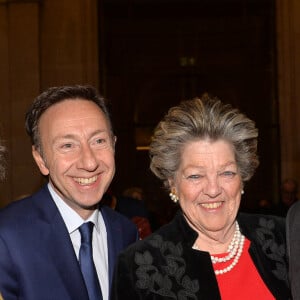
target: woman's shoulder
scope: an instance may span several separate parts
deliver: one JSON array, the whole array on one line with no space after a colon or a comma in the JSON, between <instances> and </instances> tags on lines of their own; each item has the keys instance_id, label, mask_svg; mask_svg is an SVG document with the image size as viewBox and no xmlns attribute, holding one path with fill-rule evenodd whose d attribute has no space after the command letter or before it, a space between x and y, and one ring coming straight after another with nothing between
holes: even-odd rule
<instances>
[{"instance_id":1,"label":"woman's shoulder","mask_svg":"<svg viewBox=\"0 0 300 300\"><path fill-rule=\"evenodd\" d=\"M184 233L182 231L180 224L180 216L176 216L171 222L162 226L154 232L145 238L136 242L128 247L123 253L127 254L134 253L138 251L162 251L160 250L168 247L175 248L182 242Z\"/></svg>"},{"instance_id":2,"label":"woman's shoulder","mask_svg":"<svg viewBox=\"0 0 300 300\"><path fill-rule=\"evenodd\" d=\"M238 221L242 231L245 235L251 239L258 236L267 235L275 236L280 239L284 239L285 233L285 218L279 216L271 215L258 214L244 213L240 213L238 216Z\"/></svg>"},{"instance_id":3,"label":"woman's shoulder","mask_svg":"<svg viewBox=\"0 0 300 300\"><path fill-rule=\"evenodd\" d=\"M266 222L268 222L267 221L272 223L281 225L285 223L285 219L284 217L270 214L264 214L248 213L244 213L242 212L238 214L238 221L243 223L247 223L252 225L259 224Z\"/></svg>"}]
</instances>

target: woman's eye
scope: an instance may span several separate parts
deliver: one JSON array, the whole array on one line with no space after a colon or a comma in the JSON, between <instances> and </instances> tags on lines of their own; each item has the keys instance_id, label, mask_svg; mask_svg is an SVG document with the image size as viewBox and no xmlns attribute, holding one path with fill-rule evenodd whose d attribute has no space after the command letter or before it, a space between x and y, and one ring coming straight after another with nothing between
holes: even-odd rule
<instances>
[{"instance_id":1,"label":"woman's eye","mask_svg":"<svg viewBox=\"0 0 300 300\"><path fill-rule=\"evenodd\" d=\"M204 176L197 174L194 174L190 175L186 177L187 179L196 180L200 179Z\"/></svg>"},{"instance_id":2,"label":"woman's eye","mask_svg":"<svg viewBox=\"0 0 300 300\"><path fill-rule=\"evenodd\" d=\"M222 172L221 175L225 177L234 177L236 174L236 172L230 171L224 171L226 172Z\"/></svg>"}]
</instances>

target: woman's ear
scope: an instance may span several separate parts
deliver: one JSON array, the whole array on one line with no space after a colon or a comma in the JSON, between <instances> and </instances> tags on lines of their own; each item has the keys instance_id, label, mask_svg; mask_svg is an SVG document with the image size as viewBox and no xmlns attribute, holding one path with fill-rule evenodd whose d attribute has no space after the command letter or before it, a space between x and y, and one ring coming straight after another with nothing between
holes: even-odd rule
<instances>
[{"instance_id":1,"label":"woman's ear","mask_svg":"<svg viewBox=\"0 0 300 300\"><path fill-rule=\"evenodd\" d=\"M170 189L171 191L174 186L174 179L169 178L168 181Z\"/></svg>"},{"instance_id":2,"label":"woman's ear","mask_svg":"<svg viewBox=\"0 0 300 300\"><path fill-rule=\"evenodd\" d=\"M32 146L32 154L35 161L41 173L45 176L49 175L49 170L46 165L46 163L44 159L41 155L39 150L37 150L35 146Z\"/></svg>"}]
</instances>

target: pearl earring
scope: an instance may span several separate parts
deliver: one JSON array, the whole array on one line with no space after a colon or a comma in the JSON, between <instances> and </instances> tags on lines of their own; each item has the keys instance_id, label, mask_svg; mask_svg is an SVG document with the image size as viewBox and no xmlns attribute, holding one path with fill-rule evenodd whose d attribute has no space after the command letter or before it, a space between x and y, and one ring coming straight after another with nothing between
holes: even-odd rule
<instances>
[{"instance_id":1,"label":"pearl earring","mask_svg":"<svg viewBox=\"0 0 300 300\"><path fill-rule=\"evenodd\" d=\"M177 203L179 199L177 195L175 193L171 192L170 191L169 195L171 199L174 203Z\"/></svg>"},{"instance_id":2,"label":"pearl earring","mask_svg":"<svg viewBox=\"0 0 300 300\"><path fill-rule=\"evenodd\" d=\"M244 190L242 190L241 192L242 196L244 194Z\"/></svg>"}]
</instances>

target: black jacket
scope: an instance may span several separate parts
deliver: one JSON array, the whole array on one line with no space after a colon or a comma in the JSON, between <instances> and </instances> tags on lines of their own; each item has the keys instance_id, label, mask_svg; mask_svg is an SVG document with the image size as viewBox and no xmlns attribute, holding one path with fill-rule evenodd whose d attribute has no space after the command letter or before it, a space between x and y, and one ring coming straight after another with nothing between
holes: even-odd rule
<instances>
[{"instance_id":1,"label":"black jacket","mask_svg":"<svg viewBox=\"0 0 300 300\"><path fill-rule=\"evenodd\" d=\"M291 287L293 298L295 300L300 300L300 201L297 201L289 210L287 216L287 239L288 251L290 263L290 269L289 273L290 277Z\"/></svg>"},{"instance_id":2,"label":"black jacket","mask_svg":"<svg viewBox=\"0 0 300 300\"><path fill-rule=\"evenodd\" d=\"M162 227L156 232L147 238L132 245L120 255L115 271L115 276L113 281L112 300L131 299L198 299L221 300L221 298L209 253L192 249L198 234L189 226L181 212L178 212L172 222ZM238 217L241 232L252 242L248 251L264 282L276 299L281 300L291 299L288 284L286 247L285 236L285 220L279 217L241 213Z\"/></svg>"}]
</instances>

